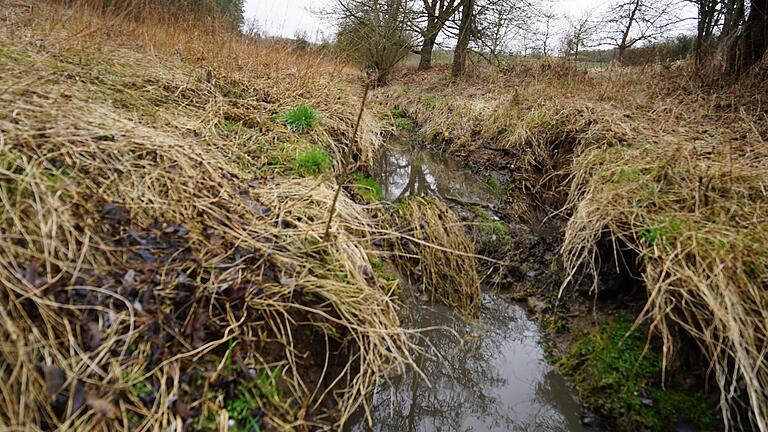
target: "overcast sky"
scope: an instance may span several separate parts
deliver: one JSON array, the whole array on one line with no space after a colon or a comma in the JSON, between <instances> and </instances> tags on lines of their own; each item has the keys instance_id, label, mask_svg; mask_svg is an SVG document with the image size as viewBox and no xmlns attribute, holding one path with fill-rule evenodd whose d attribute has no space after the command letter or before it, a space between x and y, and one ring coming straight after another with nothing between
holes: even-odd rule
<instances>
[{"instance_id":1,"label":"overcast sky","mask_svg":"<svg viewBox=\"0 0 768 432\"><path fill-rule=\"evenodd\" d=\"M311 39L315 39L320 33L331 37L335 32L330 24L311 12L333 3L335 0L247 0L245 8L246 17L256 19L263 30L270 35L292 37L300 30L304 30ZM577 14L582 11L604 4L603 0L562 0L553 2L553 6L562 13L572 13Z\"/></svg>"}]
</instances>

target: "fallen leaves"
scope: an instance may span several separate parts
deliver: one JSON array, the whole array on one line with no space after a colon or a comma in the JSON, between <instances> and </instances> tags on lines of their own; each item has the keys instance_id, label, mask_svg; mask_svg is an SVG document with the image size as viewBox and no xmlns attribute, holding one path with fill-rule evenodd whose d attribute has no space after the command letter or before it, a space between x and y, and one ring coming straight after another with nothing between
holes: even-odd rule
<instances>
[{"instance_id":1,"label":"fallen leaves","mask_svg":"<svg viewBox=\"0 0 768 432\"><path fill-rule=\"evenodd\" d=\"M86 405L90 407L93 411L109 419L117 419L119 416L119 410L109 401L105 399L97 397L87 392L85 396L85 401Z\"/></svg>"},{"instance_id":2,"label":"fallen leaves","mask_svg":"<svg viewBox=\"0 0 768 432\"><path fill-rule=\"evenodd\" d=\"M98 323L94 321L88 321L83 326L83 342L85 347L87 351L92 351L98 348L103 343L104 335L100 328Z\"/></svg>"},{"instance_id":3,"label":"fallen leaves","mask_svg":"<svg viewBox=\"0 0 768 432\"><path fill-rule=\"evenodd\" d=\"M51 401L55 400L63 387L65 380L65 375L64 370L56 366L50 365L42 365L41 368L46 387L46 393Z\"/></svg>"},{"instance_id":4,"label":"fallen leaves","mask_svg":"<svg viewBox=\"0 0 768 432\"><path fill-rule=\"evenodd\" d=\"M128 213L125 209L118 205L113 203L106 203L102 205L101 212L102 217L107 223L116 225L125 223L129 221L130 217Z\"/></svg>"}]
</instances>

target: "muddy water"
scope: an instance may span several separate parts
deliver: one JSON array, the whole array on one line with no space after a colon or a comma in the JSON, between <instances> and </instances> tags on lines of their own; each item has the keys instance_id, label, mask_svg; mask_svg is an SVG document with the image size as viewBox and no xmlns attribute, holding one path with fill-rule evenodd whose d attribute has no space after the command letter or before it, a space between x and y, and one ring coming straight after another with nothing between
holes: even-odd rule
<instances>
[{"instance_id":1,"label":"muddy water","mask_svg":"<svg viewBox=\"0 0 768 432\"><path fill-rule=\"evenodd\" d=\"M445 199L481 204L491 204L494 200L493 193L479 180L462 167L458 161L443 154L409 142L400 140L393 140L378 156L377 165L372 168L372 174L381 185L385 199L393 201L411 195L435 195Z\"/></svg>"},{"instance_id":2,"label":"muddy water","mask_svg":"<svg viewBox=\"0 0 768 432\"><path fill-rule=\"evenodd\" d=\"M480 317L476 322L468 323L444 306L424 303L416 298L407 299L405 323L411 329L438 328L422 332L416 343L425 351L417 356L417 362L426 379L412 372L390 378L391 385L383 384L373 396L371 412L372 428L361 412L352 422L351 431L537 431L546 432L587 430L580 426L578 401L564 379L545 360L541 334L537 324L531 321L522 307L493 292L485 292ZM438 153L416 148L404 143L397 143L381 155L381 162L375 174L389 200L412 194L429 194L456 197L466 201L492 203L493 199L478 180L460 168L459 164Z\"/></svg>"}]
</instances>

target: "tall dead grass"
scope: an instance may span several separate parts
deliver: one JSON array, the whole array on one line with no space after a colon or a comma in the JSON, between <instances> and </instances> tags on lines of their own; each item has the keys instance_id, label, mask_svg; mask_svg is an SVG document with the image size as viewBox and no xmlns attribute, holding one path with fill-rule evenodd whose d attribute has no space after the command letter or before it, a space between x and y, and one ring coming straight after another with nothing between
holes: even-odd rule
<instances>
[{"instance_id":1,"label":"tall dead grass","mask_svg":"<svg viewBox=\"0 0 768 432\"><path fill-rule=\"evenodd\" d=\"M337 154L354 151L362 161L379 142L370 118L365 121L360 140L351 137L357 102L338 78L345 68L320 57L267 46L191 22L167 21L161 16L127 20L45 2L2 2L0 40L0 129L0 233L0 428L11 430L180 430L186 427L226 430L229 420L259 422L262 427L281 429L339 428L360 404L381 374L410 363L408 339L401 329L392 300L373 273L364 248L373 222L344 195L337 204L330 243L321 240L335 187L330 178L302 178L279 166L281 153L297 143L319 144ZM301 102L313 106L323 118L323 128L304 135L291 133L276 116Z\"/></svg>"},{"instance_id":2,"label":"tall dead grass","mask_svg":"<svg viewBox=\"0 0 768 432\"><path fill-rule=\"evenodd\" d=\"M408 237L415 239L401 238L398 245L399 259L402 270L420 282L422 292L428 296L431 301L439 301L453 308L468 318L476 318L479 311L481 291L474 245L467 237L464 225L447 205L434 198L410 197L402 203L395 216L394 226L398 232L408 233ZM415 265L412 258L417 258Z\"/></svg>"}]
</instances>

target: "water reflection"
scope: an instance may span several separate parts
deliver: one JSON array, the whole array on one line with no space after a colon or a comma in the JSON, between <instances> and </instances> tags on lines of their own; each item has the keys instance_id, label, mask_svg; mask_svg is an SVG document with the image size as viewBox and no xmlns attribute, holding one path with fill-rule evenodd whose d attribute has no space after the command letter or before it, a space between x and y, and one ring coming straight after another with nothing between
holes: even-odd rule
<instances>
[{"instance_id":1,"label":"water reflection","mask_svg":"<svg viewBox=\"0 0 768 432\"><path fill-rule=\"evenodd\" d=\"M374 394L371 404L372 428L361 412L347 429L357 432L370 431L505 431L548 432L581 431L578 402L562 377L545 361L538 328L527 316L523 308L493 293L485 293L479 320L470 325L445 306L425 304L416 299L407 299L405 325L411 328L440 328L426 332L416 343L425 351L416 358L429 383L412 372L391 379L391 386L385 383ZM372 168L372 174L381 185L386 199L395 200L410 195L432 195L469 202L490 203L496 201L479 180L463 170L457 161L436 152L403 142L395 142L379 155L378 165Z\"/></svg>"},{"instance_id":2,"label":"water reflection","mask_svg":"<svg viewBox=\"0 0 768 432\"><path fill-rule=\"evenodd\" d=\"M382 186L385 198L389 200L395 200L412 195L435 195L445 198L457 198L464 201L487 203L493 200L491 194L483 188L482 183L462 168L457 161L441 153L401 141L394 141L389 143L387 147L380 152L377 163L372 169L373 176Z\"/></svg>"},{"instance_id":3,"label":"water reflection","mask_svg":"<svg viewBox=\"0 0 768 432\"><path fill-rule=\"evenodd\" d=\"M530 321L521 307L488 292L484 297L480 321L470 326L448 309L438 305L425 305L413 300L409 308L412 312L406 323L413 328L444 326L444 330L431 330L418 343L428 354L418 356L419 365L431 384L411 373L392 379L392 388L385 384L374 395L372 404L372 429L360 416L351 430L356 431L527 431L546 432L581 431L578 402L562 377L545 361L543 351L539 345L540 334L535 323Z\"/></svg>"}]
</instances>

